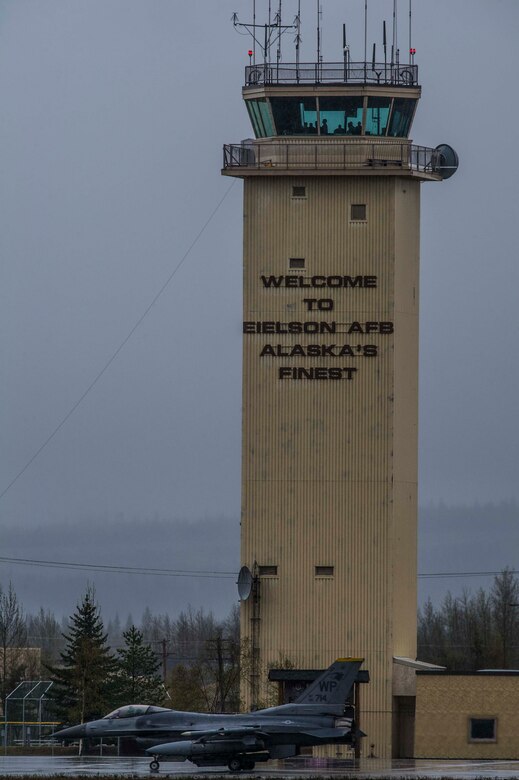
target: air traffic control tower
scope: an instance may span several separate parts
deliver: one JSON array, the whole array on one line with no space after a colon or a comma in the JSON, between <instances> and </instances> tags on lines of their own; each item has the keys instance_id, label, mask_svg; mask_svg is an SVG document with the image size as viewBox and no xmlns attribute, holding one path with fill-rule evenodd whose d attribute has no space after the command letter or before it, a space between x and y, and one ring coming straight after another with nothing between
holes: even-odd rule
<instances>
[{"instance_id":1,"label":"air traffic control tower","mask_svg":"<svg viewBox=\"0 0 519 780\"><path fill-rule=\"evenodd\" d=\"M421 91L413 55L409 64L353 62L346 55L343 64L262 62L246 66L243 94L256 139L224 146L224 175L244 178L244 219L243 408L241 560L253 573L252 596L242 603L242 637L250 641L252 662L247 705L264 704L268 670L286 658L299 669L324 669L338 656L363 656L372 681L362 688L361 729L368 734L363 751L384 757L395 753L395 728L403 711L412 719L412 684L399 688L402 676L395 665L416 659L418 340L420 187L423 182L438 182L452 175L458 163L454 151L445 144L434 149L416 145L408 138Z\"/></svg>"}]
</instances>

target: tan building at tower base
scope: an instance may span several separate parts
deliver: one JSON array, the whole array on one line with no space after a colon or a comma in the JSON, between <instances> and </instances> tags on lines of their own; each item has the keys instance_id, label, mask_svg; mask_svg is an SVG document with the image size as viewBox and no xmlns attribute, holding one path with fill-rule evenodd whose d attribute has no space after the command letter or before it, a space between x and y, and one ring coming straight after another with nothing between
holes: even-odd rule
<instances>
[{"instance_id":1,"label":"tan building at tower base","mask_svg":"<svg viewBox=\"0 0 519 780\"><path fill-rule=\"evenodd\" d=\"M418 673L417 680L415 746L415 758L505 760L519 760L519 672L510 670L505 671L491 670L487 672L436 672Z\"/></svg>"}]
</instances>

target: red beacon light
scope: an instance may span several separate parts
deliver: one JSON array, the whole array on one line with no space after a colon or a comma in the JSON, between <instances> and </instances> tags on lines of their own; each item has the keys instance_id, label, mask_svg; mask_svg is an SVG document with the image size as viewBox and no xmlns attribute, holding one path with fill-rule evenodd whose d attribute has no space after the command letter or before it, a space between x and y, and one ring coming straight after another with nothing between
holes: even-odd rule
<instances>
[{"instance_id":1,"label":"red beacon light","mask_svg":"<svg viewBox=\"0 0 519 780\"><path fill-rule=\"evenodd\" d=\"M248 56L251 57L252 57L253 53L253 51L249 49L248 52Z\"/></svg>"},{"instance_id":2,"label":"red beacon light","mask_svg":"<svg viewBox=\"0 0 519 780\"><path fill-rule=\"evenodd\" d=\"M416 53L416 48L410 48L410 50L409 50L411 55L415 55Z\"/></svg>"}]
</instances>

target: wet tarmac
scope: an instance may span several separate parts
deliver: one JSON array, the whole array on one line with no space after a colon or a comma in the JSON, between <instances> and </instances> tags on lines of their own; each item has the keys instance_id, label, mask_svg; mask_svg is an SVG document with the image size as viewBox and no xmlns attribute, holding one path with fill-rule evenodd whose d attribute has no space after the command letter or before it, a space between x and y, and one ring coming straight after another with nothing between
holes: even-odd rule
<instances>
[{"instance_id":1,"label":"wet tarmac","mask_svg":"<svg viewBox=\"0 0 519 780\"><path fill-rule=\"evenodd\" d=\"M286 761L273 761L265 765L261 765L252 773L240 773L239 778L304 778L352 778L356 780L376 780L404 778L446 778L463 780L473 778L519 779L519 761L486 761L404 760L393 761L378 759L364 759L356 764L350 760L301 759ZM187 776L208 777L230 777L229 771L220 768L200 769L189 762L177 763L163 761L158 772L150 772L148 759L144 758L19 756L0 756L0 778L9 777L65 775L69 777L87 776L98 777L150 777L158 780L162 778Z\"/></svg>"}]
</instances>

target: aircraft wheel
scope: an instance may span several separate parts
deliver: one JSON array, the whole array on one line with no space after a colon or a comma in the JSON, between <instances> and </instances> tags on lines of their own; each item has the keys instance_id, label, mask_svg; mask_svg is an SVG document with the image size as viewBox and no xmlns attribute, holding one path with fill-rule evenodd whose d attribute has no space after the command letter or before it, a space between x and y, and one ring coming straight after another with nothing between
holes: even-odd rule
<instances>
[{"instance_id":1,"label":"aircraft wheel","mask_svg":"<svg viewBox=\"0 0 519 780\"><path fill-rule=\"evenodd\" d=\"M235 772L239 772L243 767L242 761L239 757L235 756L229 760L228 765L229 770L234 773Z\"/></svg>"},{"instance_id":2,"label":"aircraft wheel","mask_svg":"<svg viewBox=\"0 0 519 780\"><path fill-rule=\"evenodd\" d=\"M153 771L158 771L160 765L158 760L157 759L153 759L150 763L150 770Z\"/></svg>"}]
</instances>

